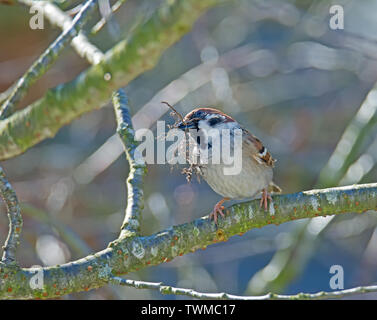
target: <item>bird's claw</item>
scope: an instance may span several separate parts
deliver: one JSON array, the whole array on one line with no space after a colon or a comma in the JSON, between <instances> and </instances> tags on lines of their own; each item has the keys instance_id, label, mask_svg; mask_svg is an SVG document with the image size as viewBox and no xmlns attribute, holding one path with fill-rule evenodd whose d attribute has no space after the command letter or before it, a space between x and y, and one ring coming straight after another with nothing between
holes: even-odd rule
<instances>
[{"instance_id":1,"label":"bird's claw","mask_svg":"<svg viewBox=\"0 0 377 320\"><path fill-rule=\"evenodd\" d=\"M219 214L223 217L225 217L225 215L223 211L225 208L222 204L224 203L222 202L229 200L228 198L223 198L225 199L220 200L214 207L213 211L210 213L209 218L212 219L212 216L216 225L217 225L217 215Z\"/></svg>"},{"instance_id":2,"label":"bird's claw","mask_svg":"<svg viewBox=\"0 0 377 320\"><path fill-rule=\"evenodd\" d=\"M271 196L267 191L268 190L264 189L263 188L262 195L260 202L260 207L263 207L263 205L266 212L268 208L268 200L272 201L272 197Z\"/></svg>"}]
</instances>

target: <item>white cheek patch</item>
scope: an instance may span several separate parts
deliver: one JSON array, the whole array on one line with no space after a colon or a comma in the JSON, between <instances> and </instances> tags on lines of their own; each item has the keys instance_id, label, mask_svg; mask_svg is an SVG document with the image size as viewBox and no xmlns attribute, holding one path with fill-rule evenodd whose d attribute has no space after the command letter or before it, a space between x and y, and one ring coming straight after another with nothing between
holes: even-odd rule
<instances>
[{"instance_id":1,"label":"white cheek patch","mask_svg":"<svg viewBox=\"0 0 377 320\"><path fill-rule=\"evenodd\" d=\"M217 115L210 115L204 120L198 120L198 126L199 132L192 132L191 136L195 142L195 146L192 151L196 157L199 153L199 162L202 164L224 164L224 175L235 175L240 173L242 169L242 130L237 122L231 121L225 122L221 121L214 125L210 125L210 119L221 117L223 121L227 119L225 117ZM198 143L197 136L200 135L200 146ZM233 151L234 155L230 156Z\"/></svg>"},{"instance_id":2,"label":"white cheek patch","mask_svg":"<svg viewBox=\"0 0 377 320\"><path fill-rule=\"evenodd\" d=\"M200 120L198 124L198 128L200 129L200 133L203 140L201 140L201 149L204 149L208 147L208 142L209 142L213 145L217 143L220 139L221 135L221 130L217 128L215 128L209 125L207 120Z\"/></svg>"},{"instance_id":3,"label":"white cheek patch","mask_svg":"<svg viewBox=\"0 0 377 320\"><path fill-rule=\"evenodd\" d=\"M207 131L213 129L212 126L210 126L207 120L200 120L198 123L198 128L204 130L202 131Z\"/></svg>"}]
</instances>

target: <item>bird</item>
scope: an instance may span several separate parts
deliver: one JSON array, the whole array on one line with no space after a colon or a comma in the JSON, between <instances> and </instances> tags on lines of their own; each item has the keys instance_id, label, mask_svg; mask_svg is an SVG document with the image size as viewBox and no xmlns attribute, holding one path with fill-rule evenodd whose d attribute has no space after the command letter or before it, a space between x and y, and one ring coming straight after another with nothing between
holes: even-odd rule
<instances>
[{"instance_id":1,"label":"bird","mask_svg":"<svg viewBox=\"0 0 377 320\"><path fill-rule=\"evenodd\" d=\"M175 125L175 127L186 132L194 145L193 154L199 156L199 160L195 160L195 156L189 156L187 160L191 164L198 162L196 167L196 173L205 180L212 189L218 194L222 196L222 199L216 203L209 217L214 220L217 226L218 215L225 216L223 202L230 200L238 200L255 197L261 193L260 206L267 211L268 205L268 201L272 201L270 192L281 192L281 189L273 181L273 171L275 160L261 141L242 125L238 123L235 119L221 111L214 108L206 107L201 107L193 110L183 117ZM241 133L242 158L241 165L241 170L236 174L231 175L223 173L225 168L230 166L223 161L218 163L210 162L214 158L212 149L219 146L223 149L225 141L224 129L228 129L230 139L228 139L229 148L234 152L236 131ZM206 147L208 150L206 160L200 160L200 155ZM210 129L216 129L217 135L209 135Z\"/></svg>"}]
</instances>

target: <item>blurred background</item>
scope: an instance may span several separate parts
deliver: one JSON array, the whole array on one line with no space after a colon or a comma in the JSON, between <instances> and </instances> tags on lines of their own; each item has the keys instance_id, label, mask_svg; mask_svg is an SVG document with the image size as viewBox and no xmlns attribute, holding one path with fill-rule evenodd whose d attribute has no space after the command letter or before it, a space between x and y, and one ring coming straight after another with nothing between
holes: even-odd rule
<instances>
[{"instance_id":1,"label":"blurred background","mask_svg":"<svg viewBox=\"0 0 377 320\"><path fill-rule=\"evenodd\" d=\"M233 116L261 139L276 159L275 180L286 194L320 187L372 182L377 181L377 148L375 120L375 105L362 103L377 80L377 1L367 0L322 1L240 0L211 9L197 21L191 32L166 51L155 68L134 80L125 88L131 103L135 128L150 127L155 131L157 118L172 124L174 120L160 102L164 100L174 105L183 115L197 106L214 106ZM16 158L4 161L2 165L22 204L24 227L18 257L21 266L62 264L102 249L118 236L126 204L125 180L128 174L128 165L115 132L115 121L112 106L108 106L84 115L59 131L55 138L42 142ZM286 293L329 291L330 266L341 265L344 269L344 288L372 284L377 281L377 216L373 211L362 215L350 214L334 218L319 218L309 221L301 220L250 231L242 236L235 236L225 243L211 245L206 250L188 254L172 261L131 274L128 278L159 282L205 292L225 292L241 295L261 294L270 291ZM195 178L189 185L178 168L173 169L167 165L150 165L145 184L145 205L142 227L143 234L151 234L175 224L180 224L208 214L219 197L204 183L198 183ZM29 25L30 14L28 7L0 5L0 92L6 91L61 32L46 21L44 30L30 30ZM88 38L105 52L149 17L163 1L155 2L130 0L123 4L99 33ZM68 47L54 66L32 88L18 108L23 108L43 95L47 89L71 80L89 65ZM162 296L157 292L112 286L66 296L61 299L182 299L174 296ZM344 11L344 30L332 30L329 26L331 4L343 5ZM0 243L4 242L8 228L5 207L0 205ZM362 128L364 133L355 150L348 154L353 139L358 133L355 127ZM333 158L330 158L346 129L348 133ZM346 155L348 165L340 170L338 163ZM357 297L370 300L377 297L377 293ZM93 26L100 17L98 12L89 24ZM65 10L71 10L76 4L70 1ZM327 175L338 170L337 177Z\"/></svg>"}]
</instances>

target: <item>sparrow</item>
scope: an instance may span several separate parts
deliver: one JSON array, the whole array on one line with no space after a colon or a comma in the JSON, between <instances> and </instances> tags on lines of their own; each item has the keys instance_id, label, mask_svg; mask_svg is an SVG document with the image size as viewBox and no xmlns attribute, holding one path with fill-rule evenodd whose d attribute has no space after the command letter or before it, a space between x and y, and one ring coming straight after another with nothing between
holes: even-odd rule
<instances>
[{"instance_id":1,"label":"sparrow","mask_svg":"<svg viewBox=\"0 0 377 320\"><path fill-rule=\"evenodd\" d=\"M199 158L190 156L187 160L191 165L197 160L196 173L203 178L214 191L223 197L220 201L216 203L210 215L214 220L217 225L218 214L224 217L224 202L233 199L237 200L254 197L261 193L260 207L268 208L268 200L273 201L269 192L281 192L281 189L272 181L273 177L273 170L275 161L260 140L241 125L233 118L219 110L205 107L195 109L190 112L180 121L176 123L175 127L186 132L192 144L195 144L193 151ZM226 128L231 138L227 140L229 145L230 150L234 151L234 137L236 132L241 133L241 142L242 153L241 170L236 174L231 175L223 173L225 168L230 165L223 162L217 163L213 163L213 152L209 152L215 146L219 146L223 147L225 130ZM205 148L208 148L206 161L201 160L200 155ZM217 135L208 135L210 129L216 129Z\"/></svg>"}]
</instances>

